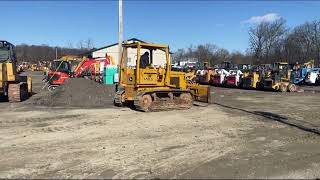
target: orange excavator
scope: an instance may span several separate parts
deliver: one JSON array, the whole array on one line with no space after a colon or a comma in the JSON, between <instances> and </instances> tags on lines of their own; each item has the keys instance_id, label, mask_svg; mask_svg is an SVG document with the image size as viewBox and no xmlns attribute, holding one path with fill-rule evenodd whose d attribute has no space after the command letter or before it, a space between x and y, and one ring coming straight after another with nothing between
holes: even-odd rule
<instances>
[{"instance_id":1,"label":"orange excavator","mask_svg":"<svg viewBox=\"0 0 320 180\"><path fill-rule=\"evenodd\" d=\"M101 67L103 67L111 63L114 63L107 58L99 58L95 59L91 58L84 58L80 61L79 60L75 61L72 61L63 59L55 60L51 63L50 69L46 78L48 82L48 90L51 91L53 90L60 85L64 83L64 81L70 78L85 78L97 81L100 81L101 71Z\"/></svg>"}]
</instances>

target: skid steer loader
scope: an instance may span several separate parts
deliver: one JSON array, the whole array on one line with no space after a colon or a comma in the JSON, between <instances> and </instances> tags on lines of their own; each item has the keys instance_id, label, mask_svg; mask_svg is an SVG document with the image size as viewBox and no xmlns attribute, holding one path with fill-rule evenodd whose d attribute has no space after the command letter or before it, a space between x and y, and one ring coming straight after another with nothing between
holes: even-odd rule
<instances>
[{"instance_id":1,"label":"skid steer loader","mask_svg":"<svg viewBox=\"0 0 320 180\"><path fill-rule=\"evenodd\" d=\"M288 63L286 62L276 62L272 64L272 69L271 74L270 76L265 78L263 82L265 91L266 90L272 90L276 91L285 92L290 91L288 92L293 92L297 91L297 86L291 82L290 77L291 79L291 70Z\"/></svg>"},{"instance_id":2,"label":"skid steer loader","mask_svg":"<svg viewBox=\"0 0 320 180\"><path fill-rule=\"evenodd\" d=\"M5 97L7 98L9 102L20 102L27 99L32 92L32 82L31 78L26 76L22 76L17 73L16 61L15 46L7 41L0 41L0 95Z\"/></svg>"},{"instance_id":3,"label":"skid steer loader","mask_svg":"<svg viewBox=\"0 0 320 180\"><path fill-rule=\"evenodd\" d=\"M246 75L242 77L241 83L240 87L246 89L258 89L259 87L259 82L260 76L259 71L253 70L251 71L250 71L244 74Z\"/></svg>"},{"instance_id":4,"label":"skid steer loader","mask_svg":"<svg viewBox=\"0 0 320 180\"><path fill-rule=\"evenodd\" d=\"M197 78L196 78L198 83L201 84L209 85L212 84L213 78L216 73L216 70L208 64L210 63L208 62L203 62L203 68L198 70L197 71Z\"/></svg>"},{"instance_id":5,"label":"skid steer loader","mask_svg":"<svg viewBox=\"0 0 320 180\"><path fill-rule=\"evenodd\" d=\"M209 99L210 91L209 87L204 85L200 85L193 83L188 85L186 78L186 73L174 71L171 70L171 62L169 52L169 47L165 45L134 42L129 44L127 43L123 44L123 50L120 65L120 75L119 87L114 98L114 104L117 106L128 104L134 105L137 110L144 111L160 111L178 109L187 109L191 107L194 101L198 101L208 103ZM146 66L143 62L146 58L140 56L147 52L150 54L150 59L148 56L148 61Z\"/></svg>"}]
</instances>

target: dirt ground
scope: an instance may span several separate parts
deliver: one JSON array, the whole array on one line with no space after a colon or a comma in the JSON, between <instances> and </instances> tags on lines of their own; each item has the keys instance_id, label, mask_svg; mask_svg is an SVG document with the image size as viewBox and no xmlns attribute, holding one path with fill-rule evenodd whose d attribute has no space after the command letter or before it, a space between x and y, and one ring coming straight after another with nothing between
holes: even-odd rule
<instances>
[{"instance_id":1,"label":"dirt ground","mask_svg":"<svg viewBox=\"0 0 320 180\"><path fill-rule=\"evenodd\" d=\"M211 94L214 103L204 107L195 106L188 110L146 113L134 111L128 108L113 108L87 109L35 106L27 103L13 104L4 102L0 104L0 178L115 178L263 178L320 178L320 156L320 110L320 94L311 92L297 93L282 93L220 88L212 87ZM41 85L41 73L32 73L34 81L35 92L39 93Z\"/></svg>"}]
</instances>

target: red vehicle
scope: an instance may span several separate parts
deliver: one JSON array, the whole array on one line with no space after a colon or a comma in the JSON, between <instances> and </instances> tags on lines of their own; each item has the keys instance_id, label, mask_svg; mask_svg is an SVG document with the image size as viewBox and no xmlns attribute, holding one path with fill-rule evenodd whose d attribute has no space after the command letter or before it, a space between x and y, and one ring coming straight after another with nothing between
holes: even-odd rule
<instances>
[{"instance_id":1,"label":"red vehicle","mask_svg":"<svg viewBox=\"0 0 320 180\"><path fill-rule=\"evenodd\" d=\"M71 76L71 66L69 62L68 61L58 60L54 60L51 64L49 71L47 75L46 79L48 82L48 87L49 91L53 90L54 89L58 86L62 84L63 84L63 82Z\"/></svg>"},{"instance_id":2,"label":"red vehicle","mask_svg":"<svg viewBox=\"0 0 320 180\"><path fill-rule=\"evenodd\" d=\"M76 65L76 69L75 67L73 72L72 67L73 61L70 61L56 60L51 63L50 71L48 73L47 80L49 83L48 87L49 91L53 90L54 89L58 86L64 83L65 80L71 77L80 78L78 77L87 78L93 80L97 80L96 77L101 75L100 73L102 69L95 69L97 68L94 64L99 64L105 66L109 64L110 64L110 60L106 58L101 58L97 59L87 58L79 63L79 61Z\"/></svg>"},{"instance_id":3,"label":"red vehicle","mask_svg":"<svg viewBox=\"0 0 320 180\"><path fill-rule=\"evenodd\" d=\"M229 72L223 69L218 69L217 72L218 73L214 75L213 78L212 84L216 86L221 86L225 84L227 79L226 77L229 75Z\"/></svg>"},{"instance_id":4,"label":"red vehicle","mask_svg":"<svg viewBox=\"0 0 320 180\"><path fill-rule=\"evenodd\" d=\"M95 69L97 68L93 65L96 64L103 62L103 67L111 63L105 58L97 59L87 58L87 59L79 63L77 67L75 68L74 72L74 76L77 77L85 77L83 76L89 77L93 80L95 75L97 75L97 72L100 72L100 69Z\"/></svg>"},{"instance_id":5,"label":"red vehicle","mask_svg":"<svg viewBox=\"0 0 320 180\"><path fill-rule=\"evenodd\" d=\"M238 87L240 85L240 81L242 74L243 73L239 70L231 70L229 71L230 75L228 76L227 77L226 85L229 87Z\"/></svg>"}]
</instances>

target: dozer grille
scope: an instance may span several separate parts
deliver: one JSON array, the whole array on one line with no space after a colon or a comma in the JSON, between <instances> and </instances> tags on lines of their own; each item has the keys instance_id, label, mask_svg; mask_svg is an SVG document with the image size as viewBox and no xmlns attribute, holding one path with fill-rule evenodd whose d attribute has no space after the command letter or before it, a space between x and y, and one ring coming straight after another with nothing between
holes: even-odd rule
<instances>
[{"instance_id":1,"label":"dozer grille","mask_svg":"<svg viewBox=\"0 0 320 180\"><path fill-rule=\"evenodd\" d=\"M180 87L179 77L170 77L170 84L176 85L177 88L181 88Z\"/></svg>"}]
</instances>

